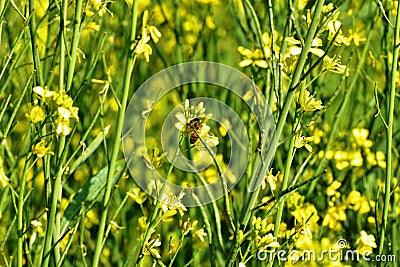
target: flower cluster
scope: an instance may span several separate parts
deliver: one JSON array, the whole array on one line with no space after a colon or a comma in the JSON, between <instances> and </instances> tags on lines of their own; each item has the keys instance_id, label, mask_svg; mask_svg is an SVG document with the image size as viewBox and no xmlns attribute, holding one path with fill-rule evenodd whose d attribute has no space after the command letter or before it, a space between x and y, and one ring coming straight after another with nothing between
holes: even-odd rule
<instances>
[{"instance_id":1,"label":"flower cluster","mask_svg":"<svg viewBox=\"0 0 400 267\"><path fill-rule=\"evenodd\" d=\"M190 143L192 144L200 150L204 150L204 145L207 145L209 147L213 147L217 146L219 142L217 137L213 135L210 131L210 127L205 123L210 119L213 114L205 114L205 110L203 102L198 103L197 106L190 106L190 103L188 99L186 99L184 105L180 107L181 111L176 113L175 116L177 118L178 122L175 123L175 127L181 132L190 134Z\"/></svg>"},{"instance_id":2,"label":"flower cluster","mask_svg":"<svg viewBox=\"0 0 400 267\"><path fill-rule=\"evenodd\" d=\"M71 97L64 91L57 92L55 91L51 91L46 87L37 86L32 89L40 99L44 103L49 107L50 111L50 117L55 126L55 131L57 135L65 136L69 135L71 131L70 120L72 119L79 122L78 112L79 108L73 106L73 101ZM37 123L45 119L45 113L42 107L38 105L34 105L31 109L26 115L32 123Z\"/></svg>"},{"instance_id":3,"label":"flower cluster","mask_svg":"<svg viewBox=\"0 0 400 267\"><path fill-rule=\"evenodd\" d=\"M385 169L386 165L385 154L381 151L370 151L373 144L371 140L368 138L369 130L362 128L354 128L350 137L352 142L351 150L345 150L339 149L335 151L329 150L326 155L326 159L334 159L336 168L339 170L343 170L351 166L356 167L361 167L366 163L370 166L378 166ZM320 152L320 156L324 155Z\"/></svg>"},{"instance_id":4,"label":"flower cluster","mask_svg":"<svg viewBox=\"0 0 400 267\"><path fill-rule=\"evenodd\" d=\"M141 35L139 41L138 40L135 44L134 54L135 53L138 55L143 55L147 63L150 59L150 55L152 54L152 49L150 45L149 44L150 39L151 39L155 42L153 43L157 43L161 37L162 36L160 32L155 26L149 25L148 24L149 17L149 13L146 9L143 14L142 24Z\"/></svg>"}]
</instances>

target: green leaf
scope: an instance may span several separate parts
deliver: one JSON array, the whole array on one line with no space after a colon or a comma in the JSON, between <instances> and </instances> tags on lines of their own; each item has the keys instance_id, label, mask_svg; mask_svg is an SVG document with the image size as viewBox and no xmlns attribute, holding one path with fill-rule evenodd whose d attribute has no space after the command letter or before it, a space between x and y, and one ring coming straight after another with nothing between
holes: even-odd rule
<instances>
[{"instance_id":1,"label":"green leaf","mask_svg":"<svg viewBox=\"0 0 400 267\"><path fill-rule=\"evenodd\" d=\"M80 212L82 209L82 203L84 203L86 213L93 207L95 203L103 198L107 179L108 165L102 169L95 175L89 179L83 187L78 191L69 204L66 209L63 216L61 223L61 231L62 235L71 228L77 223L78 219L81 215ZM125 164L125 160L121 160L116 162L116 166L114 175L113 180L113 184L115 184L120 176L124 168Z\"/></svg>"},{"instance_id":2,"label":"green leaf","mask_svg":"<svg viewBox=\"0 0 400 267\"><path fill-rule=\"evenodd\" d=\"M110 128L110 125L106 126L108 127L105 127L104 131L100 132L96 137L72 165L69 170L69 174L70 172L72 174L86 159L93 154L96 149L97 149L108 133Z\"/></svg>"}]
</instances>

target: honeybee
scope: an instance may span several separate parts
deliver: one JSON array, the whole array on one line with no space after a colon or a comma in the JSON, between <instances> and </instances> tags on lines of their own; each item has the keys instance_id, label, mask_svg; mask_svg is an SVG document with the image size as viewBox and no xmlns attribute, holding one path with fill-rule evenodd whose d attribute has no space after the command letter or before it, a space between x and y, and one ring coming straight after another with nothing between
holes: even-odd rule
<instances>
[{"instance_id":1,"label":"honeybee","mask_svg":"<svg viewBox=\"0 0 400 267\"><path fill-rule=\"evenodd\" d=\"M190 134L190 144L194 144L199 138L199 137L196 132L200 130L202 126L202 121L198 118L193 118L188 124L188 131Z\"/></svg>"}]
</instances>

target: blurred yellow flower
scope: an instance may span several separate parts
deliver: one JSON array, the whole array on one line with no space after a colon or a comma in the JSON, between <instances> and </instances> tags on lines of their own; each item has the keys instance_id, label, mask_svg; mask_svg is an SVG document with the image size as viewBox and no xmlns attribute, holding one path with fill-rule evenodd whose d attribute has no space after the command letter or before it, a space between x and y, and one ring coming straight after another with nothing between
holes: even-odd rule
<instances>
[{"instance_id":1,"label":"blurred yellow flower","mask_svg":"<svg viewBox=\"0 0 400 267\"><path fill-rule=\"evenodd\" d=\"M312 152L312 146L309 144L307 143L315 141L313 136L309 137L306 137L304 136L300 133L298 133L295 138L295 142L294 146L297 148L305 147L309 152Z\"/></svg>"},{"instance_id":2,"label":"blurred yellow flower","mask_svg":"<svg viewBox=\"0 0 400 267\"><path fill-rule=\"evenodd\" d=\"M341 63L341 58L340 56L336 58L336 56L335 56L332 58L326 55L323 59L323 65L325 69L333 73L342 74L346 74L344 75L349 76L349 72L347 66L342 64Z\"/></svg>"},{"instance_id":3,"label":"blurred yellow flower","mask_svg":"<svg viewBox=\"0 0 400 267\"><path fill-rule=\"evenodd\" d=\"M376 248L377 246L375 242L375 237L371 234L367 235L366 231L362 230L360 233L361 235L357 240L356 242L357 246L357 251L362 255L368 255L372 254L373 248Z\"/></svg>"},{"instance_id":4,"label":"blurred yellow flower","mask_svg":"<svg viewBox=\"0 0 400 267\"><path fill-rule=\"evenodd\" d=\"M161 154L159 154L159 150L158 147L155 147L152 152L153 152L152 155L151 159L149 158L148 153L143 153L144 160L147 167L153 171L161 167L163 163L163 159L165 158L166 154L165 152Z\"/></svg>"},{"instance_id":5,"label":"blurred yellow flower","mask_svg":"<svg viewBox=\"0 0 400 267\"><path fill-rule=\"evenodd\" d=\"M373 144L371 140L368 139L369 132L367 129L359 128L355 128L353 129L352 130L352 134L355 139L358 146L366 148L370 148Z\"/></svg>"},{"instance_id":6,"label":"blurred yellow flower","mask_svg":"<svg viewBox=\"0 0 400 267\"><path fill-rule=\"evenodd\" d=\"M266 186L266 183L268 183L272 192L276 189L276 183L280 174L279 170L276 175L273 175L272 171L274 170L272 169L270 169L261 186L264 190Z\"/></svg>"},{"instance_id":7,"label":"blurred yellow flower","mask_svg":"<svg viewBox=\"0 0 400 267\"><path fill-rule=\"evenodd\" d=\"M340 223L341 221L345 221L347 217L346 216L345 209L346 211L346 207L344 204L340 204L342 205L330 207L327 211L323 220L322 224L323 226L327 226L331 229L336 230L340 230L342 227Z\"/></svg>"},{"instance_id":8,"label":"blurred yellow flower","mask_svg":"<svg viewBox=\"0 0 400 267\"><path fill-rule=\"evenodd\" d=\"M366 37L363 36L356 31L357 32L353 32L353 30L351 29L349 29L349 39L353 42L355 46L360 46L361 41L362 42L365 42L367 40Z\"/></svg>"},{"instance_id":9,"label":"blurred yellow flower","mask_svg":"<svg viewBox=\"0 0 400 267\"><path fill-rule=\"evenodd\" d=\"M220 3L220 1L218 0L196 0L197 3L204 4L219 5Z\"/></svg>"},{"instance_id":10,"label":"blurred yellow flower","mask_svg":"<svg viewBox=\"0 0 400 267\"><path fill-rule=\"evenodd\" d=\"M341 44L348 46L350 45L350 38L345 37L342 32L341 27L342 27L342 23L339 21L334 19L330 21L329 21L326 27L326 31L327 29L329 34L328 36L328 40L333 40L334 37L335 39L335 40L334 44L337 46L341 46ZM335 37L336 35L336 39Z\"/></svg>"},{"instance_id":11,"label":"blurred yellow flower","mask_svg":"<svg viewBox=\"0 0 400 267\"><path fill-rule=\"evenodd\" d=\"M355 211L359 211L362 214L368 213L370 210L369 202L368 201L365 196L362 196L360 192L355 190L352 190L348 196L347 195L346 202L347 206Z\"/></svg>"},{"instance_id":12,"label":"blurred yellow flower","mask_svg":"<svg viewBox=\"0 0 400 267\"><path fill-rule=\"evenodd\" d=\"M140 205L141 205L145 202L147 198L147 194L140 189L140 188L136 186L132 186L134 187L128 192L127 191L127 195L137 203Z\"/></svg>"},{"instance_id":13,"label":"blurred yellow flower","mask_svg":"<svg viewBox=\"0 0 400 267\"><path fill-rule=\"evenodd\" d=\"M34 105L28 113L26 113L26 117L34 124L44 120L45 119L45 115L43 110L42 107Z\"/></svg>"},{"instance_id":14,"label":"blurred yellow flower","mask_svg":"<svg viewBox=\"0 0 400 267\"><path fill-rule=\"evenodd\" d=\"M309 91L307 90L305 90L302 96L299 100L301 107L301 109L305 112L311 112L317 110L319 110L323 108L322 101L320 100L316 100L314 97L315 94L311 95ZM299 93L297 96L298 96L299 99Z\"/></svg>"},{"instance_id":15,"label":"blurred yellow flower","mask_svg":"<svg viewBox=\"0 0 400 267\"><path fill-rule=\"evenodd\" d=\"M192 236L195 237L199 238L202 241L200 242L204 242L204 237L208 236L207 235L207 233L203 230L205 229L202 228L198 229L195 233L194 232Z\"/></svg>"},{"instance_id":16,"label":"blurred yellow flower","mask_svg":"<svg viewBox=\"0 0 400 267\"><path fill-rule=\"evenodd\" d=\"M338 188L339 189L341 186L341 182L337 181L333 181L328 187L326 190L327 197L328 196L334 196L336 193Z\"/></svg>"},{"instance_id":17,"label":"blurred yellow flower","mask_svg":"<svg viewBox=\"0 0 400 267\"><path fill-rule=\"evenodd\" d=\"M334 156L335 162L336 160L336 165L335 165L338 170L342 170L346 168L350 165L349 158L349 153L345 151L337 150L339 151L335 151Z\"/></svg>"},{"instance_id":18,"label":"blurred yellow flower","mask_svg":"<svg viewBox=\"0 0 400 267\"><path fill-rule=\"evenodd\" d=\"M4 169L3 162L3 160L0 154L0 185L4 188L6 187L9 181L9 179L6 175ZM0 214L1 215L1 212ZM1 216L0 217L1 219Z\"/></svg>"},{"instance_id":19,"label":"blurred yellow flower","mask_svg":"<svg viewBox=\"0 0 400 267\"><path fill-rule=\"evenodd\" d=\"M33 146L32 147L32 152L35 156L36 154L38 158L42 158L47 154L54 155L54 153L50 151L49 152L50 146L48 147L45 146L45 141L43 140Z\"/></svg>"},{"instance_id":20,"label":"blurred yellow flower","mask_svg":"<svg viewBox=\"0 0 400 267\"><path fill-rule=\"evenodd\" d=\"M161 246L161 241L159 240L160 236L158 234L157 238L154 239L149 241L145 244L145 248L143 252L144 255L150 255L159 259L161 256L157 248Z\"/></svg>"}]
</instances>

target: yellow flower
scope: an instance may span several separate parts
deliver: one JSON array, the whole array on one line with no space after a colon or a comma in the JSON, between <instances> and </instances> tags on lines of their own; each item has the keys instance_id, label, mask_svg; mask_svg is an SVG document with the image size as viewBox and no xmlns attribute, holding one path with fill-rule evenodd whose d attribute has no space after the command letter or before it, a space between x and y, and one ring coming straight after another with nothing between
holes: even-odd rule
<instances>
[{"instance_id":1,"label":"yellow flower","mask_svg":"<svg viewBox=\"0 0 400 267\"><path fill-rule=\"evenodd\" d=\"M331 183L328 187L326 191L327 196L331 196L336 195L337 189L339 189L341 186L341 182L337 181L333 181L333 183Z\"/></svg>"},{"instance_id":2,"label":"yellow flower","mask_svg":"<svg viewBox=\"0 0 400 267\"><path fill-rule=\"evenodd\" d=\"M114 221L110 221L110 224L113 230L117 233L120 231L118 230L122 230L126 228L122 226L120 226Z\"/></svg>"},{"instance_id":3,"label":"yellow flower","mask_svg":"<svg viewBox=\"0 0 400 267\"><path fill-rule=\"evenodd\" d=\"M266 251L270 248L276 248L280 247L280 245L277 241L277 238L272 235L272 233L269 233L269 234L262 236L257 236L255 241L256 245L256 247Z\"/></svg>"},{"instance_id":4,"label":"yellow flower","mask_svg":"<svg viewBox=\"0 0 400 267\"><path fill-rule=\"evenodd\" d=\"M149 62L150 58L151 53L152 55L152 50L151 46L147 43L150 39L150 37L149 36L145 36L140 39L134 51L137 55L142 55L142 53L145 58L146 62Z\"/></svg>"},{"instance_id":5,"label":"yellow flower","mask_svg":"<svg viewBox=\"0 0 400 267\"><path fill-rule=\"evenodd\" d=\"M9 181L9 179L6 175L4 169L3 162L3 160L0 154L0 185L4 188L6 187ZM0 213L0 217L1 219L1 215Z\"/></svg>"},{"instance_id":6,"label":"yellow flower","mask_svg":"<svg viewBox=\"0 0 400 267\"><path fill-rule=\"evenodd\" d=\"M146 255L150 255L159 259L161 256L158 251L157 248L161 246L161 241L159 240L159 236L156 237L158 238L149 241L146 243L145 248L143 254Z\"/></svg>"},{"instance_id":7,"label":"yellow flower","mask_svg":"<svg viewBox=\"0 0 400 267\"><path fill-rule=\"evenodd\" d=\"M198 229L195 233L194 232L192 236L195 237L199 238L202 241L200 242L204 242L204 237L208 236L207 235L207 233L203 230L205 229L202 228Z\"/></svg>"},{"instance_id":8,"label":"yellow flower","mask_svg":"<svg viewBox=\"0 0 400 267\"><path fill-rule=\"evenodd\" d=\"M179 225L182 229L183 235L187 235L190 231L194 229L194 228L198 223L198 221L196 220L192 222L190 222L190 218L188 218L187 221L178 220Z\"/></svg>"},{"instance_id":9,"label":"yellow flower","mask_svg":"<svg viewBox=\"0 0 400 267\"><path fill-rule=\"evenodd\" d=\"M38 158L42 158L47 154L55 155L54 154L54 153L50 151L49 152L50 147L46 147L45 145L45 141L43 140L36 144L37 145L32 146L32 152L35 156L36 154Z\"/></svg>"},{"instance_id":10,"label":"yellow flower","mask_svg":"<svg viewBox=\"0 0 400 267\"><path fill-rule=\"evenodd\" d=\"M312 148L311 145L308 144L308 142L312 142L314 141L314 137L313 136L309 137L302 136L300 132L298 135L297 133L295 140L295 144L294 144L296 148L300 148L304 146L309 152L312 152Z\"/></svg>"},{"instance_id":11,"label":"yellow flower","mask_svg":"<svg viewBox=\"0 0 400 267\"><path fill-rule=\"evenodd\" d=\"M152 54L152 49L150 45L148 43L151 39L156 43L158 42L162 35L160 31L154 26L150 25L148 25L149 13L146 9L143 14L142 23L141 37L139 41L136 43L134 51L137 55L143 55L147 63L150 59L150 55Z\"/></svg>"},{"instance_id":12,"label":"yellow flower","mask_svg":"<svg viewBox=\"0 0 400 267\"><path fill-rule=\"evenodd\" d=\"M323 65L325 69L333 73L342 74L346 74L344 75L349 76L349 72L347 66L342 64L341 63L341 57L336 58L336 56L335 56L332 58L328 57L330 56L325 56L323 59Z\"/></svg>"},{"instance_id":13,"label":"yellow flower","mask_svg":"<svg viewBox=\"0 0 400 267\"><path fill-rule=\"evenodd\" d=\"M263 53L260 49L250 50L241 46L238 47L238 51L243 57L243 59L239 64L240 67L246 67L251 65L260 67L261 68L268 68L268 64L264 59Z\"/></svg>"},{"instance_id":14,"label":"yellow flower","mask_svg":"<svg viewBox=\"0 0 400 267\"><path fill-rule=\"evenodd\" d=\"M323 108L322 101L320 100L316 100L314 97L315 94L311 95L309 91L307 90L305 90L302 96L299 100L301 107L301 109L305 112L311 112L317 110L319 110Z\"/></svg>"},{"instance_id":15,"label":"yellow flower","mask_svg":"<svg viewBox=\"0 0 400 267\"><path fill-rule=\"evenodd\" d=\"M57 135L59 135L66 136L70 134L71 130L69 119L68 121L60 119L59 118L56 122L56 131Z\"/></svg>"},{"instance_id":16,"label":"yellow flower","mask_svg":"<svg viewBox=\"0 0 400 267\"><path fill-rule=\"evenodd\" d=\"M213 115L209 114L205 114L204 102L200 102L195 106L190 106L190 102L187 98L182 106L180 106L181 111L177 112L175 115L178 121L175 125L175 126L178 130L183 131L189 132L192 130L187 128L191 128L187 125L192 120L196 118L204 119L204 123L205 122Z\"/></svg>"},{"instance_id":17,"label":"yellow flower","mask_svg":"<svg viewBox=\"0 0 400 267\"><path fill-rule=\"evenodd\" d=\"M349 153L350 159L350 164L355 167L361 167L363 164L363 158L361 154L361 151L357 150L358 151L351 151L353 152Z\"/></svg>"},{"instance_id":18,"label":"yellow flower","mask_svg":"<svg viewBox=\"0 0 400 267\"><path fill-rule=\"evenodd\" d=\"M143 153L144 160L147 167L152 170L155 170L161 167L163 163L163 159L165 158L166 154L167 153L163 153L159 155L159 151L158 147L155 147L153 150L153 154L151 159L149 158L147 153Z\"/></svg>"},{"instance_id":19,"label":"yellow flower","mask_svg":"<svg viewBox=\"0 0 400 267\"><path fill-rule=\"evenodd\" d=\"M355 139L358 146L360 147L369 148L373 145L372 141L368 139L369 132L367 129L359 128L355 128L353 129L352 130L352 134Z\"/></svg>"},{"instance_id":20,"label":"yellow flower","mask_svg":"<svg viewBox=\"0 0 400 267\"><path fill-rule=\"evenodd\" d=\"M110 1L98 0L89 0L89 1L91 4L90 9L86 10L87 15L89 16L93 16L95 13L96 12L98 12L99 15L102 16L108 11L109 11L105 6L106 3ZM93 12L94 10L95 12Z\"/></svg>"},{"instance_id":21,"label":"yellow flower","mask_svg":"<svg viewBox=\"0 0 400 267\"><path fill-rule=\"evenodd\" d=\"M331 40L336 37L334 44L337 46L341 46L341 44L348 46L350 45L350 38L345 37L342 32L341 28L342 24L340 21L336 20L332 20L330 21L329 21L326 27L326 30L327 28L329 34L328 36L328 40ZM337 35L338 30L339 32Z\"/></svg>"},{"instance_id":22,"label":"yellow flower","mask_svg":"<svg viewBox=\"0 0 400 267\"><path fill-rule=\"evenodd\" d=\"M45 115L43 109L39 106L33 106L29 113L26 113L26 117L34 124L44 120L45 119Z\"/></svg>"},{"instance_id":23,"label":"yellow flower","mask_svg":"<svg viewBox=\"0 0 400 267\"><path fill-rule=\"evenodd\" d=\"M61 92L54 97L55 103L58 105L56 106L61 106L68 109L72 107L73 105L73 99L65 92L67 91L62 90Z\"/></svg>"},{"instance_id":24,"label":"yellow flower","mask_svg":"<svg viewBox=\"0 0 400 267\"><path fill-rule=\"evenodd\" d=\"M286 37L285 40L289 45L289 51L290 55L296 56L300 55L302 50L301 41L297 40L293 37ZM319 38L315 38L312 42L310 50L311 53L319 57L321 57L323 56L325 52L321 49L317 48L321 46L322 46L322 40Z\"/></svg>"},{"instance_id":25,"label":"yellow flower","mask_svg":"<svg viewBox=\"0 0 400 267\"><path fill-rule=\"evenodd\" d=\"M138 228L139 232L144 233L148 228L150 224L151 223L147 222L147 218L146 216L143 216L139 217L138 221L138 225L137 230Z\"/></svg>"},{"instance_id":26,"label":"yellow flower","mask_svg":"<svg viewBox=\"0 0 400 267\"><path fill-rule=\"evenodd\" d=\"M177 196L168 197L168 195L164 194L162 195L161 204L162 209L164 213L167 213L169 211L178 211L182 217L184 215L184 211L187 211L186 207L182 204L180 200L184 197L184 193L182 193Z\"/></svg>"},{"instance_id":27,"label":"yellow flower","mask_svg":"<svg viewBox=\"0 0 400 267\"><path fill-rule=\"evenodd\" d=\"M341 226L340 222L346 220L346 215L345 211L346 207L345 205L339 205L341 206L336 206L330 207L325 215L325 216L322 223L323 226L327 226L331 229L336 230L340 230Z\"/></svg>"},{"instance_id":28,"label":"yellow flower","mask_svg":"<svg viewBox=\"0 0 400 267\"><path fill-rule=\"evenodd\" d=\"M350 192L346 199L346 203L348 206L350 208L356 211L358 211L362 214L368 213L370 211L370 207L368 201L365 196L362 196L361 193L355 190L354 190Z\"/></svg>"},{"instance_id":29,"label":"yellow flower","mask_svg":"<svg viewBox=\"0 0 400 267\"><path fill-rule=\"evenodd\" d=\"M301 226L309 228L309 230L303 229L306 230L308 234L312 231L317 231L319 224L318 226L319 215L318 217L318 212L314 205L310 203L305 203L302 208L298 208L290 213L295 217L295 221L301 222ZM304 223L307 221L306 226Z\"/></svg>"},{"instance_id":30,"label":"yellow flower","mask_svg":"<svg viewBox=\"0 0 400 267\"><path fill-rule=\"evenodd\" d=\"M145 202L147 198L147 194L140 189L139 187L135 186L126 194L131 198L137 203L140 205L144 203Z\"/></svg>"},{"instance_id":31,"label":"yellow flower","mask_svg":"<svg viewBox=\"0 0 400 267\"><path fill-rule=\"evenodd\" d=\"M272 171L274 170L272 169L271 169L266 176L264 181L261 186L262 186L262 189L265 189L266 185L266 181L269 185L272 192L273 191L276 189L276 183L280 174L279 170L276 175L273 175Z\"/></svg>"},{"instance_id":32,"label":"yellow flower","mask_svg":"<svg viewBox=\"0 0 400 267\"><path fill-rule=\"evenodd\" d=\"M50 99L57 96L58 94L57 92L48 90L47 86L44 87L44 88L40 86L37 86L33 88L33 90L36 94L40 96L43 101L46 102Z\"/></svg>"},{"instance_id":33,"label":"yellow flower","mask_svg":"<svg viewBox=\"0 0 400 267\"><path fill-rule=\"evenodd\" d=\"M377 246L375 242L375 237L371 234L367 235L366 231L363 230L360 232L361 236L357 239L356 243L357 245L357 250L360 254L364 255L368 255L372 254L373 247L374 248L378 247Z\"/></svg>"}]
</instances>

